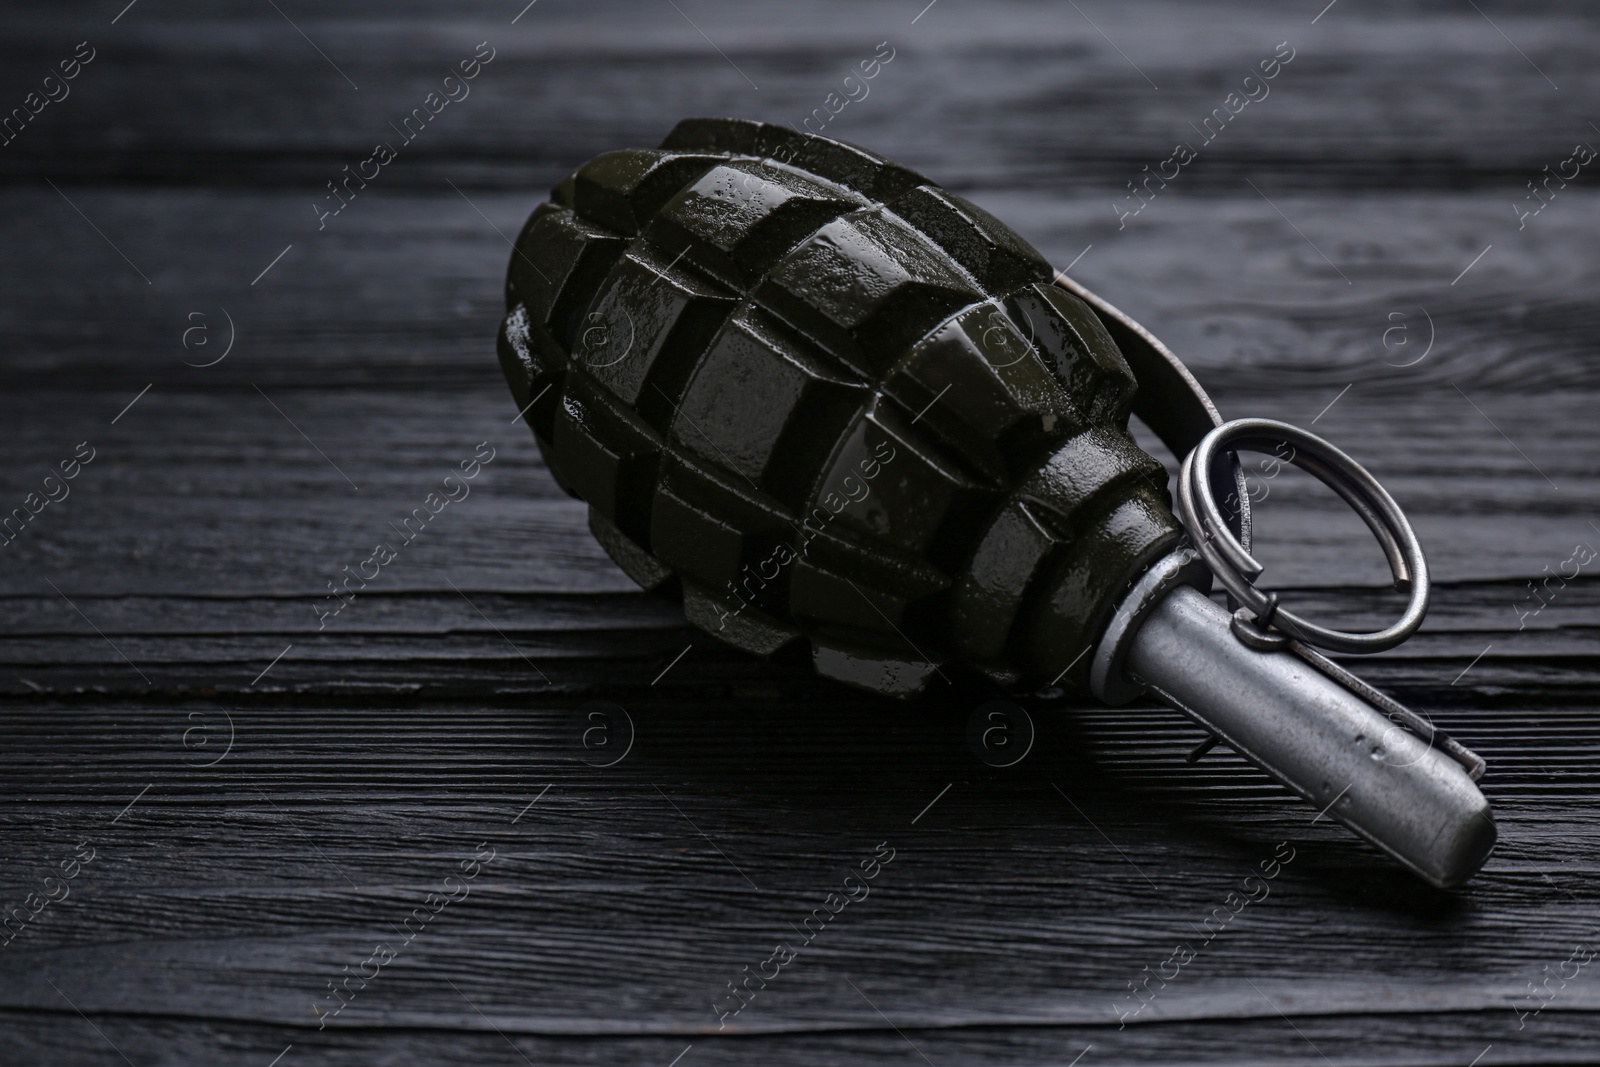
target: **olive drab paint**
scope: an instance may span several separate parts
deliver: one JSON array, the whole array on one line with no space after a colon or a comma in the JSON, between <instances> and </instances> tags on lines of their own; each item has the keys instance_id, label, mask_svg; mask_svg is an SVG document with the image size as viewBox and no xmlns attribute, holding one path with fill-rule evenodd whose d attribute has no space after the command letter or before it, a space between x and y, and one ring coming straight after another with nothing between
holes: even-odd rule
<instances>
[{"instance_id":1,"label":"olive drab paint","mask_svg":"<svg viewBox=\"0 0 1600 1067\"><path fill-rule=\"evenodd\" d=\"M643 587L681 595L688 621L739 648L768 657L809 660L821 674L886 695L911 696L965 668L1004 686L1087 685L1085 647L1095 641L1128 582L1179 542L1164 471L1126 432L1136 380L1102 323L1083 301L1053 283L1054 271L1032 247L987 213L911 171L855 146L777 126L729 119L685 119L658 148L605 152L559 184L521 230L509 265L499 356L510 386L557 483L589 504L590 528L615 561Z\"/></svg>"}]
</instances>

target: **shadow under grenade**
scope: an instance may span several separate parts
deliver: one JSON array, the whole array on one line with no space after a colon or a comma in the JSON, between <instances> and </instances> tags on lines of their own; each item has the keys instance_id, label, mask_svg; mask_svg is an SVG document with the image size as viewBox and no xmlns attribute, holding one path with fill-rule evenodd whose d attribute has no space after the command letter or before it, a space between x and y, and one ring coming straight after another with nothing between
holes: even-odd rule
<instances>
[{"instance_id":1,"label":"shadow under grenade","mask_svg":"<svg viewBox=\"0 0 1600 1067\"><path fill-rule=\"evenodd\" d=\"M1315 651L1370 652L1394 646L1420 624L1428 594L1426 562L1403 515L1369 473L1322 439L1272 420L1222 421L1182 363L1132 320L1058 272L1003 223L910 170L845 143L747 120L687 119L656 149L606 152L557 185L514 242L498 354L514 395L557 482L588 504L591 532L641 587L680 593L688 621L731 645L765 657L809 660L820 674L885 695L909 698L966 670L1007 688L1060 684L1120 705L1150 691L1435 885L1456 885L1481 867L1496 838L1488 804L1475 785L1484 762L1417 716ZM1411 606L1398 624L1374 634L1343 634L1301 620L1251 584L1262 568L1249 556L1248 494L1233 453L1287 446L1291 460L1337 490L1374 531ZM1175 511L1162 464L1137 447L1126 429L1132 412L1185 460ZM1215 576L1238 607L1232 615L1206 596ZM1226 513L1211 496L1213 483L1233 487Z\"/></svg>"}]
</instances>

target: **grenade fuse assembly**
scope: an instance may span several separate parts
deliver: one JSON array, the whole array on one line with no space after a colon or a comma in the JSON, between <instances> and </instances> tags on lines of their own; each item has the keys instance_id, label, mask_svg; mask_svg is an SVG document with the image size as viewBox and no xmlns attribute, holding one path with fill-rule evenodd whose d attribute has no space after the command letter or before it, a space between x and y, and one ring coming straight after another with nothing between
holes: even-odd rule
<instances>
[{"instance_id":1,"label":"grenade fuse assembly","mask_svg":"<svg viewBox=\"0 0 1600 1067\"><path fill-rule=\"evenodd\" d=\"M657 149L606 152L560 183L521 230L509 265L499 359L556 481L588 503L591 532L641 587L679 592L691 624L758 656L808 659L820 674L889 696L912 697L954 670L976 672L1005 688L1065 685L1119 705L1151 692L1436 886L1458 885L1481 866L1496 838L1475 755L1315 651L1366 652L1394 646L1420 624L1428 594L1427 566L1404 515L1367 471L1322 439L1270 419L1224 423L1183 364L1137 324L1057 271L1002 222L913 172L850 144L746 120L685 119ZM1283 446L1367 520L1412 604L1398 624L1374 634L1346 634L1311 625L1254 588L1247 499L1233 452ZM1174 502L1163 467L1127 434L1134 413L1185 461ZM1215 578L1238 607L1232 615L1205 595ZM1237 509L1219 508L1211 486L1229 486Z\"/></svg>"}]
</instances>

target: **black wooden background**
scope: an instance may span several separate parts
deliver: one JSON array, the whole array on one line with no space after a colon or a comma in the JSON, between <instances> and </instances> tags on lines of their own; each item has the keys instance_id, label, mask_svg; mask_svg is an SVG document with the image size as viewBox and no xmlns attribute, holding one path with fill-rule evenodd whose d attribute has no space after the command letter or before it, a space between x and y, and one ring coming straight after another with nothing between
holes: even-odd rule
<instances>
[{"instance_id":1,"label":"black wooden background","mask_svg":"<svg viewBox=\"0 0 1600 1067\"><path fill-rule=\"evenodd\" d=\"M1 514L21 505L85 441L95 457L0 553L0 906L16 915L0 953L0 1064L656 1064L1574 1063L1600 1060L1597 863L1597 628L1600 527L1600 364L1594 352L1599 163L1572 171L1575 144L1600 145L1600 15L1580 5L1356 0L1234 3L623 0L313 5L306 0L6 4L0 27L0 114L35 105L61 60L94 55L0 150ZM557 179L600 150L653 144L683 115L726 114L800 123L886 41L895 56L826 130L899 159L1005 218L1061 267L1138 318L1187 360L1225 411L1311 424L1369 464L1413 517L1439 581L1430 621L1410 644L1358 667L1486 756L1502 845L1462 891L1430 891L1224 750L1186 765L1197 731L1163 709L1072 709L1047 694L1020 699L1038 737L1015 766L989 767L968 744L969 697L899 707L725 651L629 584L588 535L583 507L553 486L503 384L492 349L510 235ZM1268 583L1311 612L1374 619L1395 608L1376 550L1331 494L1294 472L1261 479L1258 532ZM316 605L482 441L494 460L367 589L319 631ZM322 230L314 205L483 41L489 65ZM1296 858L1136 1016L1128 984L1157 970L1283 841ZM895 859L735 1016L728 984L756 970L882 844ZM1211 144L1193 130L1283 41L1294 58ZM1198 157L1119 230L1117 204L1183 140ZM402 924L438 892L463 893L406 943ZM374 970L335 1017L329 983Z\"/></svg>"}]
</instances>

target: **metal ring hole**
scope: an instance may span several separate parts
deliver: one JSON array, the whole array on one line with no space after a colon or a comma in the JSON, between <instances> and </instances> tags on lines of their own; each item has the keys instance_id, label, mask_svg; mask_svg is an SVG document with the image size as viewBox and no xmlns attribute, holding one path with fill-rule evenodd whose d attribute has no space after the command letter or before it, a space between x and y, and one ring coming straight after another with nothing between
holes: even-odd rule
<instances>
[{"instance_id":1,"label":"metal ring hole","mask_svg":"<svg viewBox=\"0 0 1600 1067\"><path fill-rule=\"evenodd\" d=\"M1427 566L1421 545L1398 506L1367 469L1325 440L1290 424L1263 418L1231 421L1207 434L1184 461L1177 495L1178 515L1198 551L1233 598L1255 617L1254 627L1265 631L1269 626L1307 644L1339 652L1368 653L1393 648L1412 634L1425 616L1429 592ZM1383 549L1396 589L1408 595L1408 605L1400 620L1381 631L1354 633L1318 626L1279 606L1277 594L1258 590L1253 583L1262 566L1232 537L1214 497L1208 474L1219 451L1273 450L1286 445L1292 450L1288 461L1333 489L1362 519Z\"/></svg>"}]
</instances>

